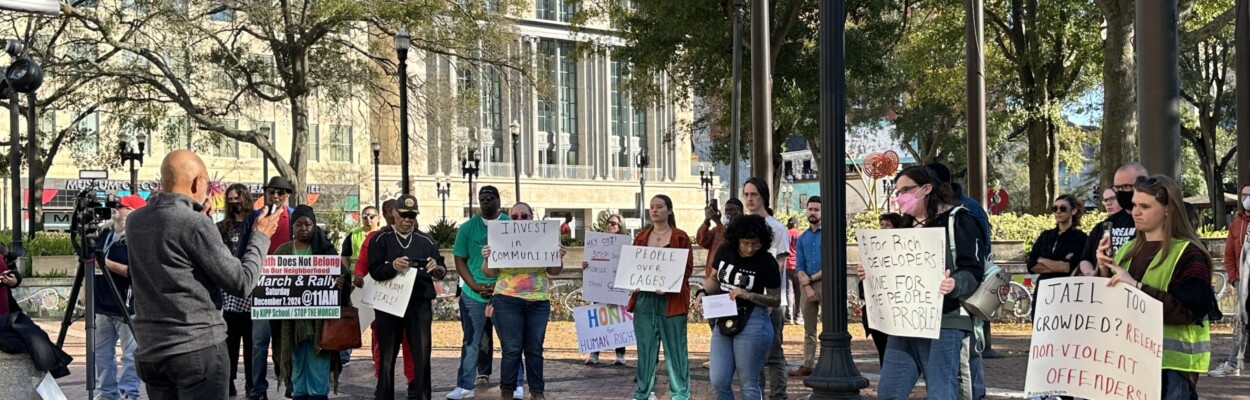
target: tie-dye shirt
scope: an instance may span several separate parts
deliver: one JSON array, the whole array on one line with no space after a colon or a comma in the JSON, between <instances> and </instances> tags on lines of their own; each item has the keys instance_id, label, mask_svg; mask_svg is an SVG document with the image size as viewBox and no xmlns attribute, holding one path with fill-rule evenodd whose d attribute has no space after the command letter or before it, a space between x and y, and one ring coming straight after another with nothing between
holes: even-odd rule
<instances>
[{"instance_id":1,"label":"tie-dye shirt","mask_svg":"<svg viewBox=\"0 0 1250 400\"><path fill-rule=\"evenodd\" d=\"M550 280L545 268L505 268L498 271L495 294L519 298L529 301L539 301L550 300L546 291L550 285Z\"/></svg>"}]
</instances>

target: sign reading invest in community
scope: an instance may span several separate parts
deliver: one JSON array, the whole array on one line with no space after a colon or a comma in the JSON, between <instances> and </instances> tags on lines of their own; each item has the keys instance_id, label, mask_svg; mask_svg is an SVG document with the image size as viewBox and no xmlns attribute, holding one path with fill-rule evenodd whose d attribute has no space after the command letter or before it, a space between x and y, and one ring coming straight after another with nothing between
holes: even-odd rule
<instances>
[{"instance_id":1,"label":"sign reading invest in community","mask_svg":"<svg viewBox=\"0 0 1250 400\"><path fill-rule=\"evenodd\" d=\"M579 349L579 353L587 353L618 348L635 345L636 341L633 323L633 315L622 306L614 305L601 305L597 304L578 307L574 309L574 316Z\"/></svg>"},{"instance_id":2,"label":"sign reading invest in community","mask_svg":"<svg viewBox=\"0 0 1250 400\"><path fill-rule=\"evenodd\" d=\"M339 291L336 287L336 280L341 274L340 256L267 256L261 270L261 277L252 297L252 319L260 320L273 319L340 319Z\"/></svg>"},{"instance_id":3,"label":"sign reading invest in community","mask_svg":"<svg viewBox=\"0 0 1250 400\"><path fill-rule=\"evenodd\" d=\"M489 268L525 268L558 266L562 264L559 252L560 248L559 233L560 221L526 220L514 221L488 221L488 243L492 253L489 262Z\"/></svg>"},{"instance_id":4,"label":"sign reading invest in community","mask_svg":"<svg viewBox=\"0 0 1250 400\"><path fill-rule=\"evenodd\" d=\"M945 231L941 228L919 228L915 229L859 230L856 234L865 271L864 293L870 327L894 336L938 339L941 327L941 311L943 296L939 291L939 286L944 277L947 250Z\"/></svg>"},{"instance_id":5,"label":"sign reading invest in community","mask_svg":"<svg viewBox=\"0 0 1250 400\"><path fill-rule=\"evenodd\" d=\"M1094 399L1127 399L1154 400L1160 398L1163 345L1163 304L1138 289L1124 284L1107 287L1108 278L1088 277L1053 278L1040 282L1038 289L1025 389L1027 397L1070 396Z\"/></svg>"},{"instance_id":6,"label":"sign reading invest in community","mask_svg":"<svg viewBox=\"0 0 1250 400\"><path fill-rule=\"evenodd\" d=\"M614 282L621 254L621 247L632 242L632 238L628 235L610 234L595 232L586 232L584 252L584 260L588 265L583 271L583 299L590 302L608 304L627 305L630 295L630 291L616 287Z\"/></svg>"},{"instance_id":7,"label":"sign reading invest in community","mask_svg":"<svg viewBox=\"0 0 1250 400\"><path fill-rule=\"evenodd\" d=\"M627 245L621 247L621 254L615 277L614 286L618 288L653 292L659 290L669 293L680 292L685 283L683 279L690 249L682 249L662 248Z\"/></svg>"}]
</instances>

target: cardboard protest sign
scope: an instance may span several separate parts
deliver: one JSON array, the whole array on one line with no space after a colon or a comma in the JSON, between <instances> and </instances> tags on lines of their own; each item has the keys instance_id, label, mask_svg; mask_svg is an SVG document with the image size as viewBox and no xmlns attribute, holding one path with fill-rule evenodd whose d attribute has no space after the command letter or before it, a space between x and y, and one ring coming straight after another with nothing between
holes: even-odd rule
<instances>
[{"instance_id":1,"label":"cardboard protest sign","mask_svg":"<svg viewBox=\"0 0 1250 400\"><path fill-rule=\"evenodd\" d=\"M578 307L574 309L574 316L579 349L579 353L588 353L635 345L636 341L634 331L632 313L626 311L625 307L616 305L597 304Z\"/></svg>"},{"instance_id":2,"label":"cardboard protest sign","mask_svg":"<svg viewBox=\"0 0 1250 400\"><path fill-rule=\"evenodd\" d=\"M559 253L560 248L559 233L560 221L525 220L497 220L487 221L488 231L488 244L492 251L489 263L489 268L526 268L559 266L563 263Z\"/></svg>"},{"instance_id":3,"label":"cardboard protest sign","mask_svg":"<svg viewBox=\"0 0 1250 400\"><path fill-rule=\"evenodd\" d=\"M915 229L859 230L856 234L865 271L865 299L870 324L874 329L896 336L937 339L940 333L943 296L937 289L944 278L947 251L945 230L941 228L917 228Z\"/></svg>"},{"instance_id":4,"label":"cardboard protest sign","mask_svg":"<svg viewBox=\"0 0 1250 400\"><path fill-rule=\"evenodd\" d=\"M261 270L261 278L253 292L251 313L254 320L282 319L336 319L340 317L339 291L336 287L336 280L341 274L340 256L267 256Z\"/></svg>"},{"instance_id":5,"label":"cardboard protest sign","mask_svg":"<svg viewBox=\"0 0 1250 400\"><path fill-rule=\"evenodd\" d=\"M1109 279L1096 277L1066 277L1045 280L1039 283L1025 389L1027 397L1072 396L1083 398L1125 398L1151 400L1160 399L1163 338L1163 307L1161 302L1133 287L1123 284L1107 287Z\"/></svg>"},{"instance_id":6,"label":"cardboard protest sign","mask_svg":"<svg viewBox=\"0 0 1250 400\"><path fill-rule=\"evenodd\" d=\"M363 287L363 294L361 300L361 304L367 307L399 317L403 317L410 300L418 273L417 269L409 269L386 281L375 281L369 275L365 275L365 283Z\"/></svg>"},{"instance_id":7,"label":"cardboard protest sign","mask_svg":"<svg viewBox=\"0 0 1250 400\"><path fill-rule=\"evenodd\" d=\"M627 305L631 291L615 287L615 278L621 253L622 246L633 242L629 235L610 234L595 232L586 232L584 248L584 260L588 265L583 271L582 296L585 301L594 303Z\"/></svg>"},{"instance_id":8,"label":"cardboard protest sign","mask_svg":"<svg viewBox=\"0 0 1250 400\"><path fill-rule=\"evenodd\" d=\"M682 285L686 284L683 278L690 249L681 249L661 248L627 245L622 247L620 260L614 282L615 288L632 289L653 292L657 290L662 290L667 293L681 292Z\"/></svg>"}]
</instances>

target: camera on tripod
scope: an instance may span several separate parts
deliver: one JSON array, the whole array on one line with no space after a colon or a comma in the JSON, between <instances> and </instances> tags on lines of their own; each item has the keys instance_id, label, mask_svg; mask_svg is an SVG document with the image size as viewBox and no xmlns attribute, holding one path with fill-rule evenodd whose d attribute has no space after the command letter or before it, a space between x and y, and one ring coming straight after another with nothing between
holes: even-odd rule
<instances>
[{"instance_id":1,"label":"camera on tripod","mask_svg":"<svg viewBox=\"0 0 1250 400\"><path fill-rule=\"evenodd\" d=\"M96 184L100 179L107 179L107 171L102 171L105 175L101 177L91 173L92 171L82 171L79 176L92 182L75 197L75 207L71 222L71 235L81 235L86 241L86 246L80 249L80 255L87 259L94 250L100 223L111 219L113 210L120 205L118 197L107 193L102 200L97 193Z\"/></svg>"}]
</instances>

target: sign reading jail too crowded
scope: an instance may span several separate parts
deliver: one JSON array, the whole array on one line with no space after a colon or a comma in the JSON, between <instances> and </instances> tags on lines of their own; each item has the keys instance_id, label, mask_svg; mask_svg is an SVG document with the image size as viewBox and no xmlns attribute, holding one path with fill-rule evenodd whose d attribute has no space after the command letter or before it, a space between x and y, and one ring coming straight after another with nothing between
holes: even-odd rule
<instances>
[{"instance_id":1,"label":"sign reading jail too crowded","mask_svg":"<svg viewBox=\"0 0 1250 400\"><path fill-rule=\"evenodd\" d=\"M258 320L277 319L340 319L339 291L336 287L336 280L341 274L340 256L267 256L261 270L261 277L252 294L252 319Z\"/></svg>"},{"instance_id":2,"label":"sign reading jail too crowded","mask_svg":"<svg viewBox=\"0 0 1250 400\"><path fill-rule=\"evenodd\" d=\"M682 287L685 283L683 279L690 249L683 249L661 248L627 245L621 247L621 254L615 277L614 287L625 289L635 289L652 292L660 290L666 293L673 293L680 292Z\"/></svg>"},{"instance_id":3,"label":"sign reading jail too crowded","mask_svg":"<svg viewBox=\"0 0 1250 400\"><path fill-rule=\"evenodd\" d=\"M487 221L488 231L488 244L491 250L489 264L490 268L523 268L561 266L559 232L561 221L530 220L503 221Z\"/></svg>"},{"instance_id":4,"label":"sign reading jail too crowded","mask_svg":"<svg viewBox=\"0 0 1250 400\"><path fill-rule=\"evenodd\" d=\"M1152 400L1160 398L1163 345L1163 307L1161 302L1135 288L1125 284L1107 287L1109 279L1096 277L1069 277L1050 279L1039 283L1029 355L1025 391L1028 397L1067 396L1095 399L1121 399Z\"/></svg>"},{"instance_id":5,"label":"sign reading jail too crowded","mask_svg":"<svg viewBox=\"0 0 1250 400\"><path fill-rule=\"evenodd\" d=\"M944 278L947 251L945 230L941 228L919 228L915 229L858 230L856 235L865 272L864 293L870 327L894 336L938 339L941 327L941 311L943 296L939 291L939 286Z\"/></svg>"}]
</instances>

